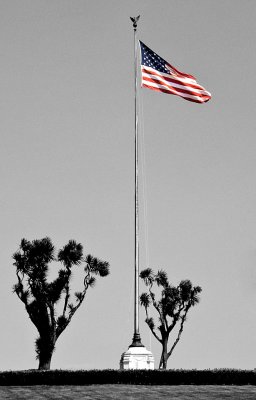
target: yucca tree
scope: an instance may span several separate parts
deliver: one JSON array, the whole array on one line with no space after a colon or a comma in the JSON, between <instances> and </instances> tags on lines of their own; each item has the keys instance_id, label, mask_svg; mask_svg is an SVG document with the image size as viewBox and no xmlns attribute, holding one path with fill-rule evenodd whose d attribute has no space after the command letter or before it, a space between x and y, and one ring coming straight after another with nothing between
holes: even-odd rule
<instances>
[{"instance_id":1,"label":"yucca tree","mask_svg":"<svg viewBox=\"0 0 256 400\"><path fill-rule=\"evenodd\" d=\"M36 342L36 351L39 362L39 369L50 369L51 361L56 342L59 337L69 324L75 313L81 305L89 288L94 286L96 275L103 277L109 275L109 266L108 262L100 260L90 255L83 257L83 246L72 239L55 256L55 249L50 239L47 237L42 239L30 241L22 238L19 250L13 255L14 263L16 270L17 282L14 286L13 289L25 306L27 312L32 322L38 330L39 336ZM82 291L71 294L70 282L73 269L81 264L84 264L84 271ZM62 265L58 272L58 277L51 282L48 282L49 263L54 262L58 262Z\"/></svg>"},{"instance_id":2,"label":"yucca tree","mask_svg":"<svg viewBox=\"0 0 256 400\"><path fill-rule=\"evenodd\" d=\"M146 322L155 338L162 344L162 351L159 366L162 369L166 369L168 360L179 341L184 328L184 325L189 309L199 303L199 294L202 290L200 286L192 286L191 280L184 280L176 287L172 286L168 280L167 274L164 270L160 270L155 274L152 269L148 268L140 272L140 277L144 282L148 289L149 290L140 296L140 302L142 306L144 306L146 313ZM157 313L159 318L159 324L157 327L153 318L149 316L149 306L153 306ZM178 327L177 335L172 344L168 351L168 339L175 327ZM152 291L155 284L160 290L159 300L156 299L157 295Z\"/></svg>"}]
</instances>

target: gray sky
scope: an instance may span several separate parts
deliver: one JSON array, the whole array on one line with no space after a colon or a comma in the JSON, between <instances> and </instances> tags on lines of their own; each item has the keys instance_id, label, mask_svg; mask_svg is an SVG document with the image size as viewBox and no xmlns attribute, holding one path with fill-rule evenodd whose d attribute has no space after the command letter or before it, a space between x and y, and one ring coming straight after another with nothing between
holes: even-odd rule
<instances>
[{"instance_id":1,"label":"gray sky","mask_svg":"<svg viewBox=\"0 0 256 400\"><path fill-rule=\"evenodd\" d=\"M0 316L1 320L0 370L36 368L34 341L37 334L20 301L11 291L16 277L11 257L23 237L31 240L49 235L59 249L71 238L83 243L85 251L110 262L112 275L99 281L57 343L51 368L118 368L121 354L131 343L133 332L133 257L134 233L133 229L134 151L133 34L129 16L141 15L137 37L180 70L195 76L200 84L212 93L212 100L204 105L194 104L177 97L144 89L139 91L141 115L140 127L145 139L145 200L141 197L141 267L164 268L173 284L177 285L181 279L189 279L203 288L200 305L191 311L181 340L168 364L170 368L255 368L256 304L256 193L255 76L256 2L252 0L189 0L185 1L121 0L0 0L1 103L0 196L1 244ZM158 365L160 346L150 334L141 309L140 327L143 343L152 350ZM143 203L147 205L147 219L144 218Z\"/></svg>"}]
</instances>

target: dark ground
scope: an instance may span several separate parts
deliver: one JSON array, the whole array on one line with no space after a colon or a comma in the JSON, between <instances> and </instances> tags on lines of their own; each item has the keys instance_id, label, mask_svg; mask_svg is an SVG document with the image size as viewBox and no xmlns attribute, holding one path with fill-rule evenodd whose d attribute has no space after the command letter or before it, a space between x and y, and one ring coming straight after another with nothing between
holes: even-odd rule
<instances>
[{"instance_id":1,"label":"dark ground","mask_svg":"<svg viewBox=\"0 0 256 400\"><path fill-rule=\"evenodd\" d=\"M184 400L211 400L215 399L222 400L227 399L238 400L242 399L249 400L256 400L256 386L250 386L190 386L186 385L174 386L155 386L133 385L90 385L88 386L0 386L0 400L64 400L136 400L156 400L161 399Z\"/></svg>"}]
</instances>

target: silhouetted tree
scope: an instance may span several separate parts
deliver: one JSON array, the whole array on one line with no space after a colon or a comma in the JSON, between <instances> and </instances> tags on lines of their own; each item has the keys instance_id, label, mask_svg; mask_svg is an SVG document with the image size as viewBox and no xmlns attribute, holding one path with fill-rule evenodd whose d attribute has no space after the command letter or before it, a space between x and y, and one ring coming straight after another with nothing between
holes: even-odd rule
<instances>
[{"instance_id":1,"label":"silhouetted tree","mask_svg":"<svg viewBox=\"0 0 256 400\"><path fill-rule=\"evenodd\" d=\"M31 320L36 327L39 333L39 337L36 341L36 351L39 362L39 369L50 369L51 361L56 342L59 337L69 324L73 316L81 305L89 288L95 285L95 276L99 275L102 277L109 275L109 264L90 255L83 257L83 246L72 239L55 255L55 249L50 239L46 237L42 239L30 241L22 238L19 250L13 256L17 279L18 281L14 286L14 291L24 304L27 312ZM72 270L74 266L78 266L83 263L84 265L83 288L81 292L76 292L71 296L70 282L72 274ZM49 264L54 261L62 263L62 267L59 269L57 278L50 282L48 280ZM56 305L61 300L59 316L57 310Z\"/></svg>"},{"instance_id":2,"label":"silhouetted tree","mask_svg":"<svg viewBox=\"0 0 256 400\"><path fill-rule=\"evenodd\" d=\"M140 302L142 306L144 306L146 313L146 322L155 338L162 344L162 351L159 368L166 369L168 360L180 339L189 309L199 303L199 294L202 290L200 286L193 287L190 280L183 280L176 288L169 283L166 272L162 270L158 271L156 275L150 268L148 268L140 272L140 275L148 289L148 292L144 293L140 296ZM159 321L159 325L156 327L154 320L149 314L148 310L151 305L158 312ZM178 331L177 336L168 352L168 341L170 335L176 326L178 327ZM160 300L156 300L156 295L153 291L154 284L160 287Z\"/></svg>"}]
</instances>

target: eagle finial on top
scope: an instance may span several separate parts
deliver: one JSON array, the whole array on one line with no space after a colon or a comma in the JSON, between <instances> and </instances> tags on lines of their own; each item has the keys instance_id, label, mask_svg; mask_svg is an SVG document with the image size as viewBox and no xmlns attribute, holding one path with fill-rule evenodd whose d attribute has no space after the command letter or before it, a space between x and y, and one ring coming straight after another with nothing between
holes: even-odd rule
<instances>
[{"instance_id":1,"label":"eagle finial on top","mask_svg":"<svg viewBox=\"0 0 256 400\"><path fill-rule=\"evenodd\" d=\"M133 23L133 26L135 30L137 27L137 23L140 17L140 15L136 17L130 17L130 18Z\"/></svg>"}]
</instances>

